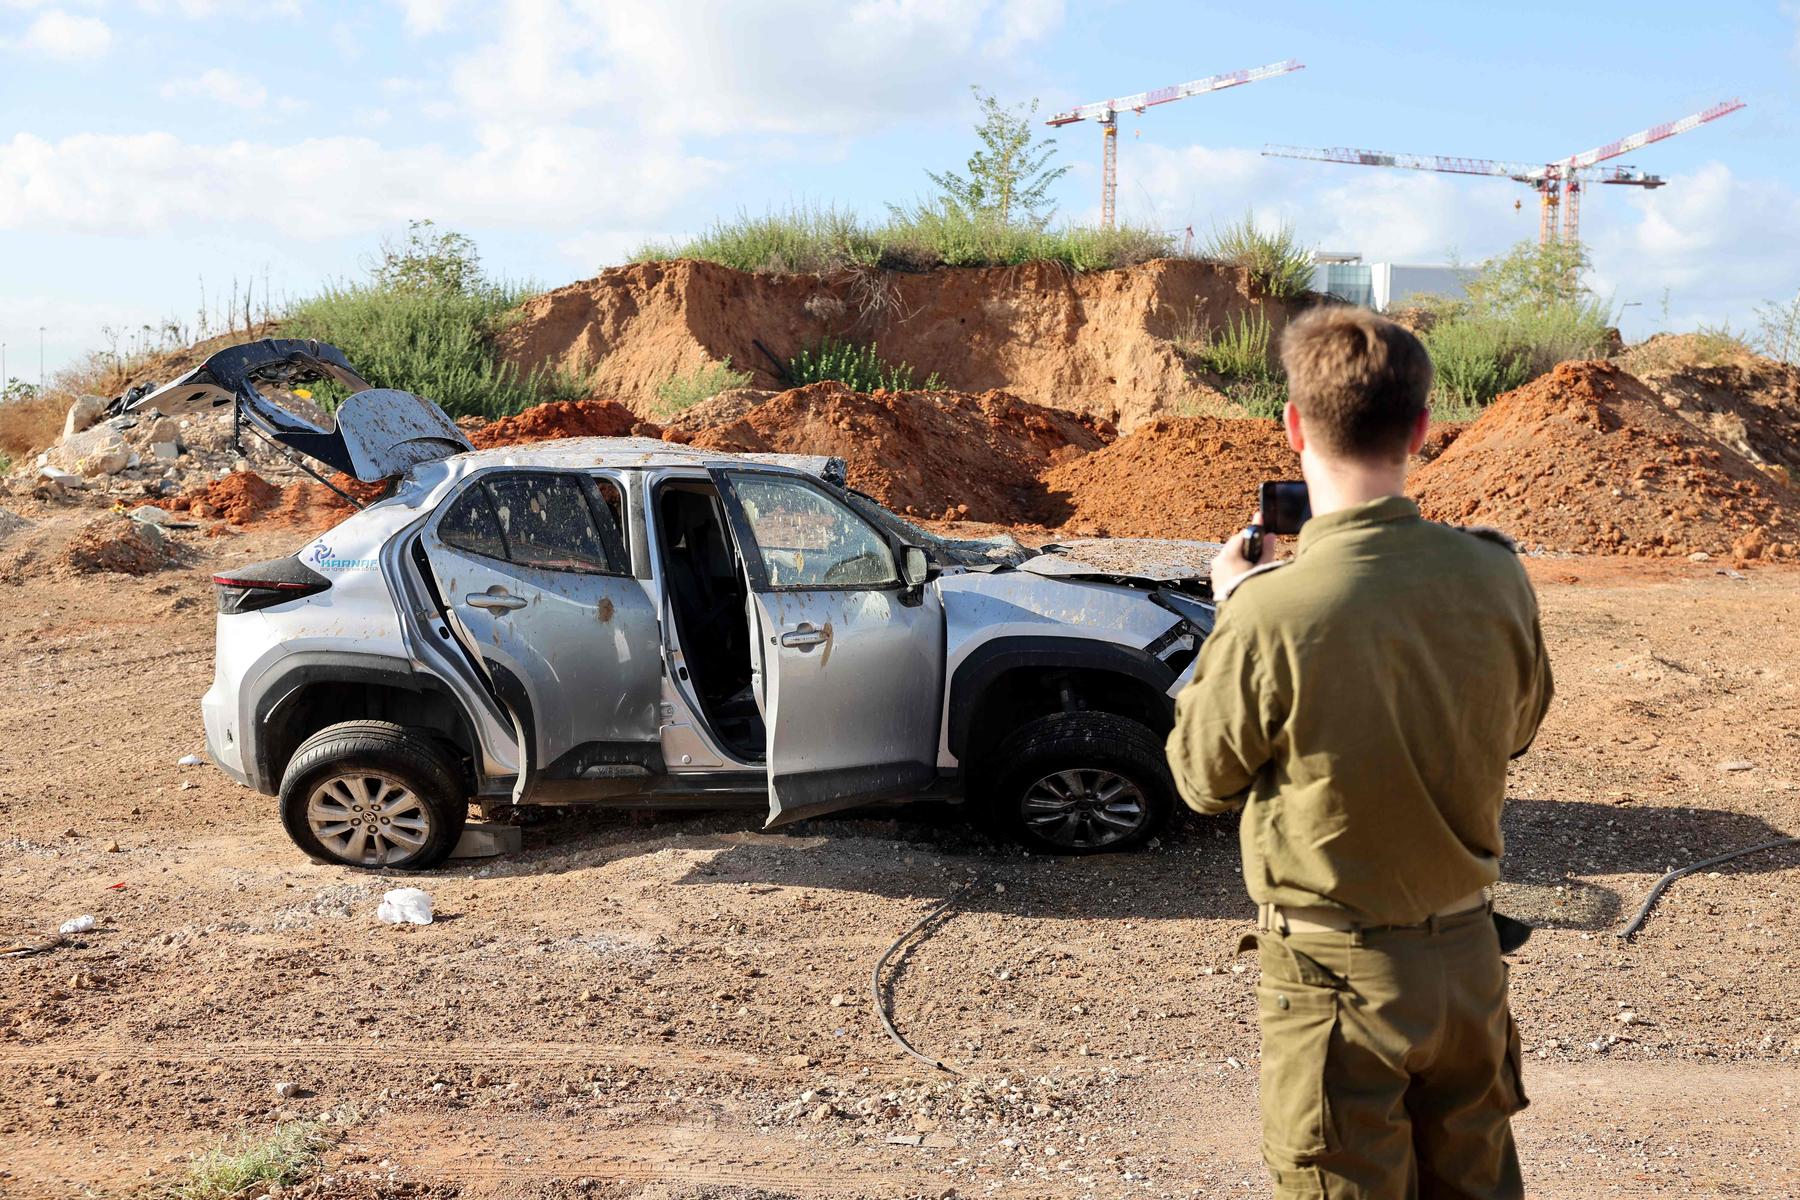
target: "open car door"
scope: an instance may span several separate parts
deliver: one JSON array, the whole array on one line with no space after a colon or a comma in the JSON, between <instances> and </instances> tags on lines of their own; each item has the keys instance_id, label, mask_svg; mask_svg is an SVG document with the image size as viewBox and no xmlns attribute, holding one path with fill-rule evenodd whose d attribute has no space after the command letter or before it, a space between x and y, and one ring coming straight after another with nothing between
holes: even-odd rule
<instances>
[{"instance_id":1,"label":"open car door","mask_svg":"<svg viewBox=\"0 0 1800 1200\"><path fill-rule=\"evenodd\" d=\"M511 469L481 473L469 481L428 526L422 542L451 630L486 676L496 697L513 717L521 758L514 803L600 798L637 791L661 771L659 702L661 685L660 630L655 607L631 571L619 524L617 485L582 473Z\"/></svg>"},{"instance_id":2,"label":"open car door","mask_svg":"<svg viewBox=\"0 0 1800 1200\"><path fill-rule=\"evenodd\" d=\"M760 672L757 687L765 718L770 826L916 792L934 781L944 681L944 618L936 588L902 579L902 556L886 536L818 482L791 472L717 468L710 471L725 503L746 568Z\"/></svg>"}]
</instances>

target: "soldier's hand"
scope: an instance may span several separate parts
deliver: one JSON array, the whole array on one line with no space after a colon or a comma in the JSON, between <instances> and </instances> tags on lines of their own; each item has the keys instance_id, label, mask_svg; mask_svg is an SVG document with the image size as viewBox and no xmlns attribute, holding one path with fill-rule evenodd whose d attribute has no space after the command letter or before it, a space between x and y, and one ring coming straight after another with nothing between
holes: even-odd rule
<instances>
[{"instance_id":1,"label":"soldier's hand","mask_svg":"<svg viewBox=\"0 0 1800 1200\"><path fill-rule=\"evenodd\" d=\"M1257 566L1274 561L1280 549L1280 539L1265 532L1260 539L1260 554L1255 562L1250 561L1245 550L1246 534L1242 530L1228 540L1211 565L1211 579L1213 594L1217 596L1227 589L1241 576ZM1260 526L1263 520L1259 510L1252 516L1251 523Z\"/></svg>"}]
</instances>

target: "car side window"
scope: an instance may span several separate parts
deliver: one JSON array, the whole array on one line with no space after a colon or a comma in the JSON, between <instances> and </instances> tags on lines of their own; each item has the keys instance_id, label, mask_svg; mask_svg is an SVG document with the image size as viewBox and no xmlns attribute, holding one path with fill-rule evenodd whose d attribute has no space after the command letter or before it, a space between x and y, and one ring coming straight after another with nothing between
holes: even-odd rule
<instances>
[{"instance_id":1,"label":"car side window","mask_svg":"<svg viewBox=\"0 0 1800 1200\"><path fill-rule=\"evenodd\" d=\"M581 478L573 475L546 474L503 474L484 481L507 546L507 557L515 564L543 569L619 573L623 567L607 553Z\"/></svg>"},{"instance_id":2,"label":"car side window","mask_svg":"<svg viewBox=\"0 0 1800 1200\"><path fill-rule=\"evenodd\" d=\"M478 483L465 489L440 520L437 530L438 537L444 544L470 553L503 560L507 558L506 544L491 502L483 486Z\"/></svg>"},{"instance_id":3,"label":"car side window","mask_svg":"<svg viewBox=\"0 0 1800 1200\"><path fill-rule=\"evenodd\" d=\"M620 487L613 479L595 476L594 481L601 503L594 512L604 546L615 552L622 572L627 572L630 559L628 538L626 532L628 526L624 500Z\"/></svg>"},{"instance_id":4,"label":"car side window","mask_svg":"<svg viewBox=\"0 0 1800 1200\"><path fill-rule=\"evenodd\" d=\"M900 582L894 556L885 539L848 508L802 481L765 476L737 476L731 484L755 544L768 585L779 588L836 587L883 587Z\"/></svg>"}]
</instances>

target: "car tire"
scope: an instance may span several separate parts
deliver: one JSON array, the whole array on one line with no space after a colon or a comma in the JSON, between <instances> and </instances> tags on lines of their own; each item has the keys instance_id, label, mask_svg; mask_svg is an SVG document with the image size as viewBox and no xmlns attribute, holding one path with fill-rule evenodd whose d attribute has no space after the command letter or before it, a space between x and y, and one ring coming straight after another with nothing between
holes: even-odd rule
<instances>
[{"instance_id":1,"label":"car tire","mask_svg":"<svg viewBox=\"0 0 1800 1200\"><path fill-rule=\"evenodd\" d=\"M279 798L283 823L292 840L313 858L363 869L406 871L423 870L440 864L458 844L468 816L467 794L451 756L430 736L390 722L363 720L333 724L310 736L295 752L284 771Z\"/></svg>"},{"instance_id":2,"label":"car tire","mask_svg":"<svg viewBox=\"0 0 1800 1200\"><path fill-rule=\"evenodd\" d=\"M1141 845L1167 825L1175 806L1175 787L1167 765L1163 739L1137 720L1102 712L1055 713L1026 723L1002 741L993 759L990 794L983 806L995 831L1040 852L1075 855L1124 851Z\"/></svg>"}]
</instances>

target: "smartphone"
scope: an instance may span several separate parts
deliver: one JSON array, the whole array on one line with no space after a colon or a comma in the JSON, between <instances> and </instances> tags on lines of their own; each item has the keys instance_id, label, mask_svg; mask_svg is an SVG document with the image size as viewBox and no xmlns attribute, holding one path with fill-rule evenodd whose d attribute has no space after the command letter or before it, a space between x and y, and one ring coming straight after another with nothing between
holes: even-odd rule
<instances>
[{"instance_id":1,"label":"smartphone","mask_svg":"<svg viewBox=\"0 0 1800 1200\"><path fill-rule=\"evenodd\" d=\"M1291 536L1299 533L1302 526L1311 516L1309 497L1306 483L1302 481L1281 481L1261 483L1259 490L1259 504L1264 532L1278 536Z\"/></svg>"},{"instance_id":2,"label":"smartphone","mask_svg":"<svg viewBox=\"0 0 1800 1200\"><path fill-rule=\"evenodd\" d=\"M1290 536L1297 534L1311 514L1307 485L1302 481L1272 481L1261 484L1259 490L1259 506L1262 523L1249 525L1245 531L1244 553L1251 563L1256 563L1261 557L1263 535Z\"/></svg>"}]
</instances>

